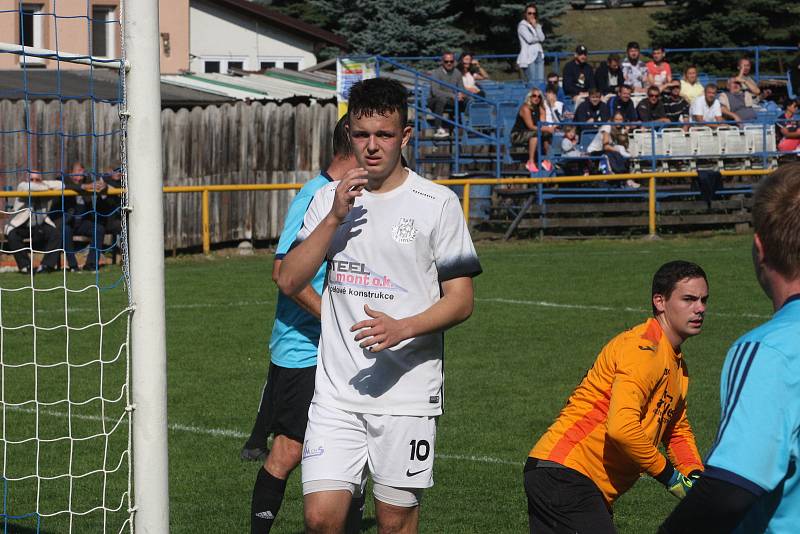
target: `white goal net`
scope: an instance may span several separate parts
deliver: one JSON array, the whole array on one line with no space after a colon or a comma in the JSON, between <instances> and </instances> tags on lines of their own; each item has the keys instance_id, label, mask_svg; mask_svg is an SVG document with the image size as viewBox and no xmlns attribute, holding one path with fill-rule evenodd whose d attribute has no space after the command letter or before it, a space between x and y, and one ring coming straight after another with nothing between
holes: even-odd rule
<instances>
[{"instance_id":1,"label":"white goal net","mask_svg":"<svg viewBox=\"0 0 800 534\"><path fill-rule=\"evenodd\" d=\"M136 403L132 395L131 338L136 306L129 263L128 116L125 3L120 1L68 0L11 1L0 5L0 102L0 218L3 246L0 269L0 443L2 454L2 532L37 533L133 532L138 512L134 495L134 454ZM136 0L149 5L158 23L154 0Z\"/></svg>"}]
</instances>

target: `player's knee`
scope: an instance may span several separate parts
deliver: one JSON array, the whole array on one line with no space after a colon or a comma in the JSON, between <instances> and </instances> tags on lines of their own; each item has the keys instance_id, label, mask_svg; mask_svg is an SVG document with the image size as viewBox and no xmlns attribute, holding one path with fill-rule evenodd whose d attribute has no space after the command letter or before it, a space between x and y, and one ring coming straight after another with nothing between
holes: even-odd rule
<instances>
[{"instance_id":1,"label":"player's knee","mask_svg":"<svg viewBox=\"0 0 800 534\"><path fill-rule=\"evenodd\" d=\"M424 490L417 488L398 488L375 483L373 489L373 494L378 502L376 504L380 534L403 534L416 532L419 506Z\"/></svg>"},{"instance_id":2,"label":"player's knee","mask_svg":"<svg viewBox=\"0 0 800 534\"><path fill-rule=\"evenodd\" d=\"M329 513L319 509L309 509L307 506L304 512L305 520L306 534L322 534L335 533L338 526Z\"/></svg>"},{"instance_id":3,"label":"player's knee","mask_svg":"<svg viewBox=\"0 0 800 534\"><path fill-rule=\"evenodd\" d=\"M301 460L302 447L301 443L285 436L279 435L275 440L269 454L265 460L264 467L269 473L278 478L286 479L291 472L298 466Z\"/></svg>"}]
</instances>

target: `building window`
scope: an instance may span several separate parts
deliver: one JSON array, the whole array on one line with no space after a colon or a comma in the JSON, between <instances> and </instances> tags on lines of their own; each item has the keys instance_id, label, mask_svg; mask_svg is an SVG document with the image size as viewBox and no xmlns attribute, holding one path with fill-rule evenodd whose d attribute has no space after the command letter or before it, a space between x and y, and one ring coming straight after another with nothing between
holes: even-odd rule
<instances>
[{"instance_id":1,"label":"building window","mask_svg":"<svg viewBox=\"0 0 800 534\"><path fill-rule=\"evenodd\" d=\"M92 10L92 19L91 23L92 39L92 55L96 57L113 57L115 53L116 26L115 11L113 7L101 7L95 6Z\"/></svg>"},{"instance_id":2,"label":"building window","mask_svg":"<svg viewBox=\"0 0 800 534\"><path fill-rule=\"evenodd\" d=\"M198 58L202 66L202 72L207 73L226 73L231 69L237 69L244 70L247 65L247 58L239 56L227 57L229 56L207 56Z\"/></svg>"},{"instance_id":3,"label":"building window","mask_svg":"<svg viewBox=\"0 0 800 534\"><path fill-rule=\"evenodd\" d=\"M40 48L44 48L44 24L43 19L45 15L42 13L43 6L39 4L23 4L21 8L19 24L19 45ZM22 66L31 64L40 65L44 63L44 59L30 56L26 56L19 59Z\"/></svg>"},{"instance_id":4,"label":"building window","mask_svg":"<svg viewBox=\"0 0 800 534\"><path fill-rule=\"evenodd\" d=\"M229 61L227 65L228 70L229 69L237 69L242 70L243 68L244 62L242 61Z\"/></svg>"},{"instance_id":5,"label":"building window","mask_svg":"<svg viewBox=\"0 0 800 534\"><path fill-rule=\"evenodd\" d=\"M261 56L259 59L259 63L262 70L269 68L280 68L288 70L298 71L301 67L302 63L302 58L298 57L284 56Z\"/></svg>"},{"instance_id":6,"label":"building window","mask_svg":"<svg viewBox=\"0 0 800 534\"><path fill-rule=\"evenodd\" d=\"M208 61L208 60L204 62L204 73L220 73L220 61Z\"/></svg>"}]
</instances>

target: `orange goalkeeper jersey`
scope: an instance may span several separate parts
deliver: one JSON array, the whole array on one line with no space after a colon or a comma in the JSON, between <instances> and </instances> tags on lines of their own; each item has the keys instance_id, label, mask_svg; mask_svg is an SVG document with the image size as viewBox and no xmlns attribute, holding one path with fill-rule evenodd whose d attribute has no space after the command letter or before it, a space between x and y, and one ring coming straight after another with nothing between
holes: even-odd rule
<instances>
[{"instance_id":1,"label":"orange goalkeeper jersey","mask_svg":"<svg viewBox=\"0 0 800 534\"><path fill-rule=\"evenodd\" d=\"M597 485L610 507L617 497L629 489L643 472L655 476L665 468L667 459L658 451L658 443L663 441L673 466L684 474L703 468L686 414L686 396L688 388L688 371L681 354L676 354L657 321L652 319L618 335L605 346L554 422L531 450L529 457L555 462L583 473Z\"/></svg>"}]
</instances>

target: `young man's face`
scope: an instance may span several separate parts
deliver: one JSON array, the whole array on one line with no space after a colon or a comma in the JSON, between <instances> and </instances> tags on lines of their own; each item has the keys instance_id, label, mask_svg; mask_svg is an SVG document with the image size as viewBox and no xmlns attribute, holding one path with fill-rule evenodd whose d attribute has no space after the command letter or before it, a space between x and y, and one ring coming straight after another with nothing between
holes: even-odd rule
<instances>
[{"instance_id":1,"label":"young man's face","mask_svg":"<svg viewBox=\"0 0 800 534\"><path fill-rule=\"evenodd\" d=\"M620 89L620 95L619 93L620 99L624 102L628 102L631 98L631 90L626 87L624 87Z\"/></svg>"},{"instance_id":2,"label":"young man's face","mask_svg":"<svg viewBox=\"0 0 800 534\"><path fill-rule=\"evenodd\" d=\"M628 58L633 62L636 62L638 59L640 54L640 50L637 48L629 48L627 51Z\"/></svg>"},{"instance_id":3,"label":"young man's face","mask_svg":"<svg viewBox=\"0 0 800 534\"><path fill-rule=\"evenodd\" d=\"M654 62L658 63L662 61L664 58L664 51L660 49L654 49L652 55L652 59L653 57Z\"/></svg>"},{"instance_id":4,"label":"young man's face","mask_svg":"<svg viewBox=\"0 0 800 534\"><path fill-rule=\"evenodd\" d=\"M687 278L677 282L669 298L659 294L653 295L653 303L658 313L663 313L663 319L667 326L679 337L683 340L701 333L709 295L708 286L704 278Z\"/></svg>"},{"instance_id":5,"label":"young man's face","mask_svg":"<svg viewBox=\"0 0 800 534\"><path fill-rule=\"evenodd\" d=\"M400 115L396 111L385 116L374 112L371 116L363 115L359 117L350 114L349 132L356 159L360 167L368 171L368 180L383 180L399 167L400 163L401 151L411 137L411 128L401 124Z\"/></svg>"},{"instance_id":6,"label":"young man's face","mask_svg":"<svg viewBox=\"0 0 800 534\"><path fill-rule=\"evenodd\" d=\"M590 102L593 106L597 106L600 102L602 96L598 93L590 93L589 98Z\"/></svg>"}]
</instances>

